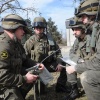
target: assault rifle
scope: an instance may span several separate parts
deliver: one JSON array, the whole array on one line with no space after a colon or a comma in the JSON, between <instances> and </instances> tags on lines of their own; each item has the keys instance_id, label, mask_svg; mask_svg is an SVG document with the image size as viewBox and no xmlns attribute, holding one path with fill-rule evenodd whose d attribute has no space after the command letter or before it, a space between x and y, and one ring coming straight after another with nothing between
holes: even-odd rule
<instances>
[{"instance_id":1,"label":"assault rifle","mask_svg":"<svg viewBox=\"0 0 100 100\"><path fill-rule=\"evenodd\" d=\"M44 68L41 72L39 69L39 65L40 64L36 65L30 68L26 69L26 71L31 73L35 75L39 75L40 80L46 85L50 82L53 78L51 74L46 68L45 66ZM54 54L58 51L60 50L60 48L58 49L54 52L45 58L39 63L41 64L42 63L48 58Z\"/></svg>"}]
</instances>

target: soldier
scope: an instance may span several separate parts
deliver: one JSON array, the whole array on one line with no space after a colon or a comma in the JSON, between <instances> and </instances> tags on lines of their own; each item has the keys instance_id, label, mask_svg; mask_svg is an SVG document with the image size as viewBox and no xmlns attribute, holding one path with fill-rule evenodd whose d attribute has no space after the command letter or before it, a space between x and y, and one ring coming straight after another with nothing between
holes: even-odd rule
<instances>
[{"instance_id":1,"label":"soldier","mask_svg":"<svg viewBox=\"0 0 100 100\"><path fill-rule=\"evenodd\" d=\"M87 30L89 30L87 29L91 30L91 42L90 46L91 46L92 55L94 55L95 51L96 40L96 36L95 35L97 34L95 34L97 30L97 28L99 25L98 20L100 20L98 16L99 16L99 5L98 4L99 0L93 1L95 0L88 1L90 0L85 1L87 2L84 1L80 4L79 9L75 14L76 14L76 16L80 18L80 16L83 22L86 26ZM89 5L90 5L93 4L92 7L88 8L90 7L85 7ZM97 10L98 8L98 12Z\"/></svg>"},{"instance_id":2,"label":"soldier","mask_svg":"<svg viewBox=\"0 0 100 100\"><path fill-rule=\"evenodd\" d=\"M57 60L57 58L62 57L61 52L59 49L59 47L53 39L51 35L51 33L49 33L45 32L46 28L47 28L47 24L45 19L42 17L38 17L34 18L33 26L35 34L28 39L25 44L24 47L27 55L33 60L40 62L45 58L50 55L57 50L59 51L57 52L45 60L43 63L47 69L51 72L60 71L60 75L57 81L56 88L56 92L66 92L67 90L65 86L66 86L66 79L67 81L66 73L65 69L61 67L63 65L61 65L62 63ZM45 88L44 84L40 83L42 84L40 91L42 91L39 93L44 94L45 92Z\"/></svg>"},{"instance_id":3,"label":"soldier","mask_svg":"<svg viewBox=\"0 0 100 100\"><path fill-rule=\"evenodd\" d=\"M21 39L24 34L24 31L28 31L25 21L19 16L15 14L10 14L3 18L2 23L2 28L4 29L4 33L1 35L0 36L0 69L0 100L25 100L25 97L27 93L31 88L33 86L33 82L35 82L37 80L38 76L25 71L24 69L36 65L36 62L31 60L31 59L26 56L24 49L20 42ZM41 64L39 70L43 70L44 66L45 65ZM27 90L25 87L29 87ZM26 86L24 87L22 86Z\"/></svg>"},{"instance_id":4,"label":"soldier","mask_svg":"<svg viewBox=\"0 0 100 100\"><path fill-rule=\"evenodd\" d=\"M84 62L84 61L89 59L90 49L89 45L90 43L90 39L91 37L89 33L87 34L85 30L85 26L79 18L75 17L73 18L75 19L70 20L70 27L71 27L76 38L76 39L71 49L70 50L70 54L69 52L70 59L77 63L81 63ZM78 96L79 98L79 92L77 84L77 74L76 72L72 74L68 74L67 72L67 78L69 83L70 81L72 89L71 90L70 95L66 96L65 100L72 100L77 98Z\"/></svg>"},{"instance_id":5,"label":"soldier","mask_svg":"<svg viewBox=\"0 0 100 100\"><path fill-rule=\"evenodd\" d=\"M84 89L87 97L88 99L89 100L99 100L100 96L100 87L99 89L100 85L100 31L99 26L100 26L99 22L100 14L100 1L98 0L87 0L83 2L82 1L82 5L81 3L80 6L78 10L78 14L77 14L81 19L82 17L82 19L85 24L88 23L86 24L91 24L91 22L93 26L92 29L92 35L95 34L93 37L95 38L91 38L91 41L94 41L94 45L95 53L92 59L86 61L83 63L75 65L77 66L72 66L66 67L66 71L70 74L76 71L76 72L81 73L82 73L81 77L79 78L81 78L81 82ZM95 25L96 23L96 27ZM91 44L90 46L92 46Z\"/></svg>"}]
</instances>

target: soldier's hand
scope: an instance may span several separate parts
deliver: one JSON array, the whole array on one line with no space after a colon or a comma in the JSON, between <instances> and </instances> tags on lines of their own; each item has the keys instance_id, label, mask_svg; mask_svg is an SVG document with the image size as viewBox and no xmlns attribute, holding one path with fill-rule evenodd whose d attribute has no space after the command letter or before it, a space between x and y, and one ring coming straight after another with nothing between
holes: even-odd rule
<instances>
[{"instance_id":1,"label":"soldier's hand","mask_svg":"<svg viewBox=\"0 0 100 100\"><path fill-rule=\"evenodd\" d=\"M28 83L32 83L37 80L38 76L39 75L35 75L31 74L29 72L25 75L26 79L27 84Z\"/></svg>"},{"instance_id":2,"label":"soldier's hand","mask_svg":"<svg viewBox=\"0 0 100 100\"><path fill-rule=\"evenodd\" d=\"M59 72L62 70L62 65L60 64L58 64L56 68L56 71Z\"/></svg>"},{"instance_id":3,"label":"soldier's hand","mask_svg":"<svg viewBox=\"0 0 100 100\"><path fill-rule=\"evenodd\" d=\"M73 66L69 66L65 68L67 69L66 70L68 74L70 74L74 72L75 72L75 67Z\"/></svg>"}]
</instances>

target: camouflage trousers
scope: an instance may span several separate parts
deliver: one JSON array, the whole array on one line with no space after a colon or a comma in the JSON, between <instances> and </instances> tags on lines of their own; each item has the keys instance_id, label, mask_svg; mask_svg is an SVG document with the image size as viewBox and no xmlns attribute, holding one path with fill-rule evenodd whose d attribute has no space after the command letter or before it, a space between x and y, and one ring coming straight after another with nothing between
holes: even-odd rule
<instances>
[{"instance_id":1,"label":"camouflage trousers","mask_svg":"<svg viewBox=\"0 0 100 100\"><path fill-rule=\"evenodd\" d=\"M77 72L81 74L80 78L82 86L85 92L88 99L89 100L99 100L100 96L100 71L90 70L87 69L83 67L83 68L80 69L80 72ZM77 76L74 72L73 74L68 74L67 78L68 78L69 81L73 84L73 83L77 83Z\"/></svg>"},{"instance_id":2,"label":"camouflage trousers","mask_svg":"<svg viewBox=\"0 0 100 100\"><path fill-rule=\"evenodd\" d=\"M68 82L70 82L72 84L77 84L77 76L77 72L75 72L71 74L68 74L67 72L67 78ZM81 72L78 72L80 74L81 74L89 69L84 68L81 68L80 71ZM68 65L66 64L66 66L70 66Z\"/></svg>"},{"instance_id":3,"label":"camouflage trousers","mask_svg":"<svg viewBox=\"0 0 100 100\"><path fill-rule=\"evenodd\" d=\"M76 84L77 82L77 73L75 72L71 74L68 74L66 71L67 77L67 81L72 84ZM66 68L68 66L70 66L66 64Z\"/></svg>"},{"instance_id":4,"label":"camouflage trousers","mask_svg":"<svg viewBox=\"0 0 100 100\"><path fill-rule=\"evenodd\" d=\"M80 77L82 86L83 86L83 88L85 91L86 95L88 99L89 100L99 100L100 98L100 71L88 70L84 72L83 72Z\"/></svg>"}]
</instances>

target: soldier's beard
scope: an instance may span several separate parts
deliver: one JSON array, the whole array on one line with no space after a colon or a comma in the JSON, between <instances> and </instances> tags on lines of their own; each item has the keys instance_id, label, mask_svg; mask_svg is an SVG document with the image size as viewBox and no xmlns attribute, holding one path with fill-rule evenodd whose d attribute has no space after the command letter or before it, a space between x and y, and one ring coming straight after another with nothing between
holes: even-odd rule
<instances>
[{"instance_id":1,"label":"soldier's beard","mask_svg":"<svg viewBox=\"0 0 100 100\"><path fill-rule=\"evenodd\" d=\"M74 37L79 38L80 38L80 35L77 35Z\"/></svg>"},{"instance_id":2,"label":"soldier's beard","mask_svg":"<svg viewBox=\"0 0 100 100\"><path fill-rule=\"evenodd\" d=\"M43 36L43 33L39 33L41 34L36 34L37 37L40 38Z\"/></svg>"},{"instance_id":3,"label":"soldier's beard","mask_svg":"<svg viewBox=\"0 0 100 100\"><path fill-rule=\"evenodd\" d=\"M76 38L81 39L82 39L83 35L83 32L80 32L80 34L75 36Z\"/></svg>"}]
</instances>

